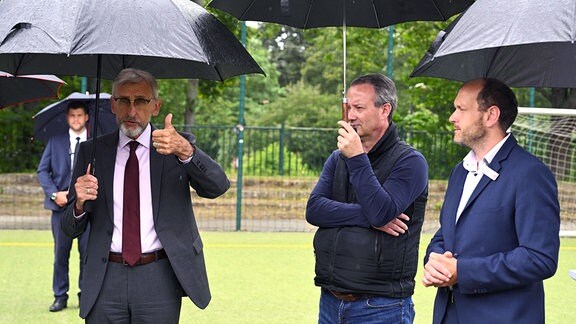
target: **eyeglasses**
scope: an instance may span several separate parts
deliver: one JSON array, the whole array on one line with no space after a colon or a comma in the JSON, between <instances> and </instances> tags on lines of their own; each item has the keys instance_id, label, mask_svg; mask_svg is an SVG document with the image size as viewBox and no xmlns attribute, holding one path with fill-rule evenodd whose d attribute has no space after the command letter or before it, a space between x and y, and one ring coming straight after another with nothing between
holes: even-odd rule
<instances>
[{"instance_id":1,"label":"eyeglasses","mask_svg":"<svg viewBox=\"0 0 576 324\"><path fill-rule=\"evenodd\" d=\"M131 106L133 104L135 108L142 108L149 104L151 100L155 100L155 98L150 99L142 98L136 98L132 100L128 98L124 97L115 97L113 98L118 105L123 108L127 108Z\"/></svg>"}]
</instances>

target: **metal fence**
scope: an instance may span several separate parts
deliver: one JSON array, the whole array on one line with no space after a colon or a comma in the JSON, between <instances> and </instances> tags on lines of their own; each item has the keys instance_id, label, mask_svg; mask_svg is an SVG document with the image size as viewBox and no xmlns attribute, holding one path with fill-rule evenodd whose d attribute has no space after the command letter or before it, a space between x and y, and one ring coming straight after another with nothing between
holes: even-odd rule
<instances>
[{"instance_id":1,"label":"metal fence","mask_svg":"<svg viewBox=\"0 0 576 324\"><path fill-rule=\"evenodd\" d=\"M214 231L306 231L315 229L304 221L306 201L320 173L325 160L336 146L337 129L323 129L280 127L238 127L196 126L190 127L178 126L179 129L190 131L195 134L197 146L215 158L225 169L232 183L232 188L223 196L213 200L199 198L192 191L195 214L201 230ZM43 208L43 193L33 172L20 173L0 173L0 229L49 229L50 212ZM441 206L447 178L453 166L461 160L468 150L461 146L452 144L452 132L429 133L418 131L411 131L400 128L400 136L424 155L429 163L430 188L426 219L431 220L424 229L434 230L437 224L436 220ZM23 137L7 137L5 148L16 147L21 151L23 143L30 143L23 133L13 133ZM575 214L576 204L571 202L563 207L563 220L576 226ZM41 153L34 144L26 161L21 161L22 165L37 164ZM573 197L573 182L568 183L562 182L559 187L566 192L566 197Z\"/></svg>"},{"instance_id":2,"label":"metal fence","mask_svg":"<svg viewBox=\"0 0 576 324\"><path fill-rule=\"evenodd\" d=\"M313 229L304 220L305 207L307 199L322 169L325 160L336 147L337 129L300 128L290 127L217 127L195 126L187 129L196 135L198 146L215 158L225 169L233 183L233 188L217 203L196 199L196 208L202 210L198 217L200 228L207 230L286 231L304 231ZM428 214L431 219L436 219L445 187L443 179L447 179L451 169L466 153L468 149L452 144L452 132L440 132L433 134L416 131L406 131L400 128L400 137L422 152L428 161L430 180L442 179L431 183L431 198ZM240 162L238 156L243 156Z\"/></svg>"},{"instance_id":3,"label":"metal fence","mask_svg":"<svg viewBox=\"0 0 576 324\"><path fill-rule=\"evenodd\" d=\"M337 129L289 127L230 127L202 126L184 127L179 128L189 130L196 135L198 145L223 165L228 172L237 171L239 146L243 145L243 173L247 176L284 176L289 177L318 176L321 170L325 160L336 147ZM452 140L453 132L443 132L431 133L420 131L406 131L400 127L399 136L424 154L429 164L430 172L430 179L446 179L451 169L467 152L466 148L453 144ZM240 132L245 132L241 137Z\"/></svg>"}]
</instances>

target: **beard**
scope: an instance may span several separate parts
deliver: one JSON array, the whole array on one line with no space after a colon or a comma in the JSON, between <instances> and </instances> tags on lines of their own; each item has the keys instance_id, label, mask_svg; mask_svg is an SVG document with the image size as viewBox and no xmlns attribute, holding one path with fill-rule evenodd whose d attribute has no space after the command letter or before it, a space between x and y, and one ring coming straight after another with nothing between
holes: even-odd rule
<instances>
[{"instance_id":1,"label":"beard","mask_svg":"<svg viewBox=\"0 0 576 324\"><path fill-rule=\"evenodd\" d=\"M482 121L483 120L479 120L474 124L467 130L461 130L459 135L455 133L453 140L455 143L460 144L472 149L479 143L483 142L483 141L486 136L487 132Z\"/></svg>"},{"instance_id":2,"label":"beard","mask_svg":"<svg viewBox=\"0 0 576 324\"><path fill-rule=\"evenodd\" d=\"M122 132L124 134L128 137L134 139L135 139L141 135L145 129L145 126L131 118L125 118L125 119L117 121L119 128ZM134 128L128 128L124 123L125 121L129 121L134 122L138 124L138 126Z\"/></svg>"}]
</instances>

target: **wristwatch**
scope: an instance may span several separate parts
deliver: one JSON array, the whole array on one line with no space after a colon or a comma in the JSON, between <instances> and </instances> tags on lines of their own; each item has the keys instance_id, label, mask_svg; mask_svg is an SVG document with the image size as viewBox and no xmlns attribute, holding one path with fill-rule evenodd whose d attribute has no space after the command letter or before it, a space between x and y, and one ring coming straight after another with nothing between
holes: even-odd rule
<instances>
[{"instance_id":1,"label":"wristwatch","mask_svg":"<svg viewBox=\"0 0 576 324\"><path fill-rule=\"evenodd\" d=\"M55 192L51 194L50 198L52 201L56 201L55 200L57 197L57 193Z\"/></svg>"}]
</instances>

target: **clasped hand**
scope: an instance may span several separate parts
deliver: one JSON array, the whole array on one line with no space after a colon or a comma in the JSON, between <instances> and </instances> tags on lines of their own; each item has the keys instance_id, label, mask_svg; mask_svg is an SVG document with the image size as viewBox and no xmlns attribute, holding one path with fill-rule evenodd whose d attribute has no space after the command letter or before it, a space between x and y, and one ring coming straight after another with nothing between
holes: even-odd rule
<instances>
[{"instance_id":1,"label":"clasped hand","mask_svg":"<svg viewBox=\"0 0 576 324\"><path fill-rule=\"evenodd\" d=\"M422 281L425 287L433 286L436 287L448 287L457 283L457 260L451 252L447 251L442 254L431 252L427 263L424 268L424 275Z\"/></svg>"}]
</instances>

